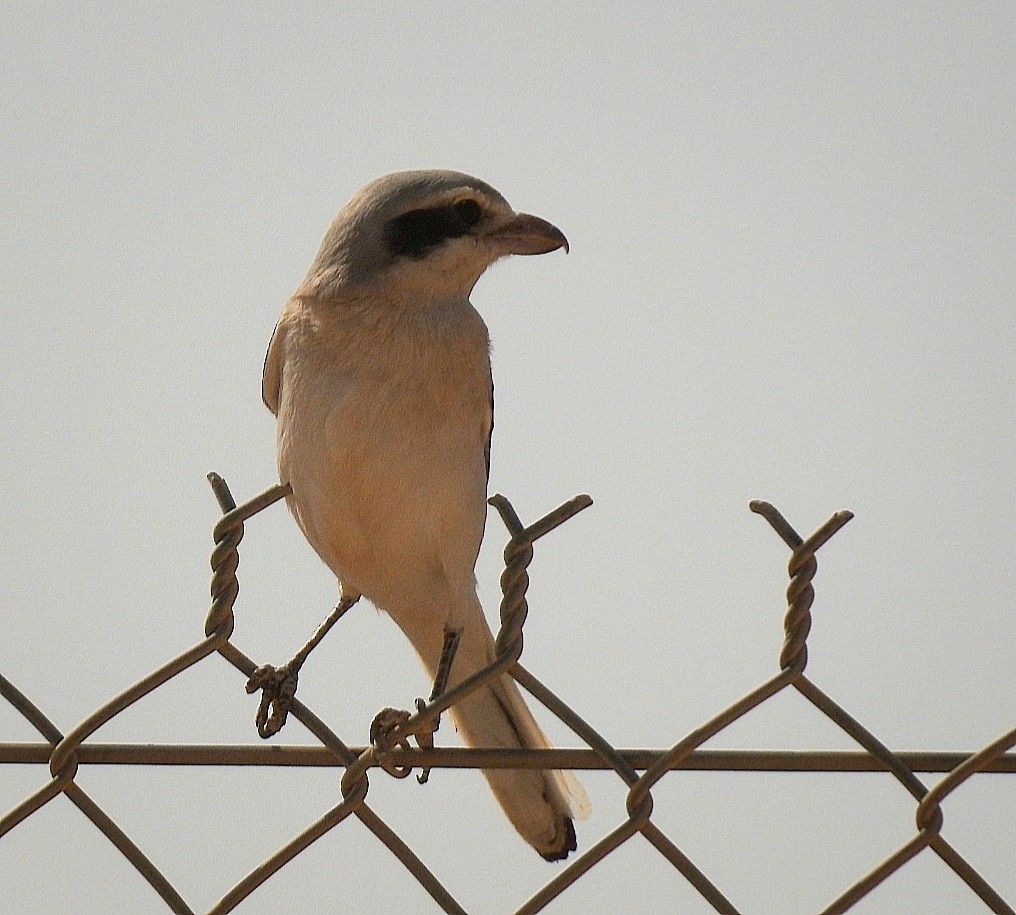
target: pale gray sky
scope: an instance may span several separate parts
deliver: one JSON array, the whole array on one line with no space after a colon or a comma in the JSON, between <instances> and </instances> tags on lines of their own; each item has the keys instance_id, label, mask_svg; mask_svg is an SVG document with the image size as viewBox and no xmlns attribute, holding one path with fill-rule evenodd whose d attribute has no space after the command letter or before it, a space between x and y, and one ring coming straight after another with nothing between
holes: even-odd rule
<instances>
[{"instance_id":1,"label":"pale gray sky","mask_svg":"<svg viewBox=\"0 0 1016 915\"><path fill-rule=\"evenodd\" d=\"M491 328L498 404L490 489L508 494L526 521L584 490L596 505L537 546L524 662L617 746L668 746L777 670L787 551L747 502L768 498L806 535L837 508L858 515L821 553L809 675L893 749L978 749L1014 725L1016 406L1016 72L1010 3L821 3L620 5L4 4L0 11L0 305L3 317L1 670L65 731L114 694L202 637L212 528L218 512L203 475L219 470L242 500L275 482L273 420L260 402L261 361L278 311L307 268L330 217L368 179L404 167L446 167L473 173L567 232L573 253L500 263L472 296ZM656 787L654 818L745 914L805 915L821 908L913 834L913 802L889 776L675 775ZM89 769L77 778L171 879L195 911L204 911L251 868L336 801L336 772ZM555 873L514 835L476 773L435 772L427 788L373 773L370 800L473 914L512 911ZM165 906L73 806L60 797L0 841L0 870L9 912L165 912ZM251 522L242 549L235 642L258 660L284 661L334 601L334 584L280 505ZM300 695L347 741L360 744L381 705L406 705L429 684L391 621L362 606L345 620L304 668ZM437 910L385 848L350 819L272 879L236 911ZM238 674L214 656L97 733L95 741L254 742L254 704ZM546 911L711 912L643 839L635 837ZM945 834L1011 903L1015 898L1016 786L1010 776L980 776L947 800ZM977 913L987 909L927 851L855 910L859 913ZM790 694L747 719L713 746L853 747ZM583 775L596 812L578 831L585 849L624 818L624 792L616 776ZM492 513L478 571L483 601L493 618L504 531ZM41 766L0 772L0 808L7 810L46 780ZM3 706L0 740L37 740L34 731ZM578 741L550 720L548 730L565 746ZM294 721L282 742L309 740Z\"/></svg>"}]
</instances>

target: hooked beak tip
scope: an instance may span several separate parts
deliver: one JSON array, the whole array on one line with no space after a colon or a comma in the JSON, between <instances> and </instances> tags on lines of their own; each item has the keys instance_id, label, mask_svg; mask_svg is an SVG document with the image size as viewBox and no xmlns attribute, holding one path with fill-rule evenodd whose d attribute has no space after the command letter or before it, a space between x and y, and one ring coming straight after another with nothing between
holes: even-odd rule
<instances>
[{"instance_id":1,"label":"hooked beak tip","mask_svg":"<svg viewBox=\"0 0 1016 915\"><path fill-rule=\"evenodd\" d=\"M547 253L562 248L568 253L570 247L566 236L555 226L542 218L524 213L518 213L492 232L490 236L507 254L534 255Z\"/></svg>"}]
</instances>

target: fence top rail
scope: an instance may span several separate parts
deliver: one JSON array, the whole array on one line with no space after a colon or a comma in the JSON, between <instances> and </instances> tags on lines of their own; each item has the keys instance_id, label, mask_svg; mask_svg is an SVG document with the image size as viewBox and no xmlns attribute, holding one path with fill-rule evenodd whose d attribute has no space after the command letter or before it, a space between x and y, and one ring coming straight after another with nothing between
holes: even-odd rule
<instances>
[{"instance_id":1,"label":"fence top rail","mask_svg":"<svg viewBox=\"0 0 1016 915\"><path fill-rule=\"evenodd\" d=\"M326 747L293 745L86 743L75 750L79 764L98 765L342 767L341 761ZM671 764L669 770L785 772L886 772L885 765L864 751L799 750L701 749ZM613 770L595 750L579 748L520 749L451 748L413 749L391 749L390 760L395 765L438 769L485 768ZM914 772L949 773L974 755L974 751L899 751L894 755ZM0 743L0 764L48 764L54 747L45 743ZM616 751L634 770L646 770L670 753L669 749L621 748ZM1007 753L989 762L980 772L1016 774L1016 753ZM369 747L349 746L357 756Z\"/></svg>"}]
</instances>

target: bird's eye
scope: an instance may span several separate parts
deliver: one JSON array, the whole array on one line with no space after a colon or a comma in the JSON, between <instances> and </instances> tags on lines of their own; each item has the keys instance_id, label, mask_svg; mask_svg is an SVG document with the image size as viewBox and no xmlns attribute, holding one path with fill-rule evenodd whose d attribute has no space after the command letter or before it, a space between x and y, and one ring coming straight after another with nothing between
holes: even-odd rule
<instances>
[{"instance_id":1,"label":"bird's eye","mask_svg":"<svg viewBox=\"0 0 1016 915\"><path fill-rule=\"evenodd\" d=\"M482 212L480 205L474 199L464 199L453 205L453 210L457 218L467 227L473 227L480 219Z\"/></svg>"}]
</instances>

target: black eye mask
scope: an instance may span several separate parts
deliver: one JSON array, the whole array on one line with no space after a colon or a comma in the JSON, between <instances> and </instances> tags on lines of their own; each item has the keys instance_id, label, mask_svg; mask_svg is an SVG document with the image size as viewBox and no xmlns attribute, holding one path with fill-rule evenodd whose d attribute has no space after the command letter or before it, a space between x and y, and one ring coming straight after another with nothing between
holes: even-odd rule
<instances>
[{"instance_id":1,"label":"black eye mask","mask_svg":"<svg viewBox=\"0 0 1016 915\"><path fill-rule=\"evenodd\" d=\"M394 256L407 256L418 260L447 240L465 235L478 223L482 215L482 209L476 201L468 199L451 205L409 211L391 220L385 228L385 236L390 253Z\"/></svg>"}]
</instances>

